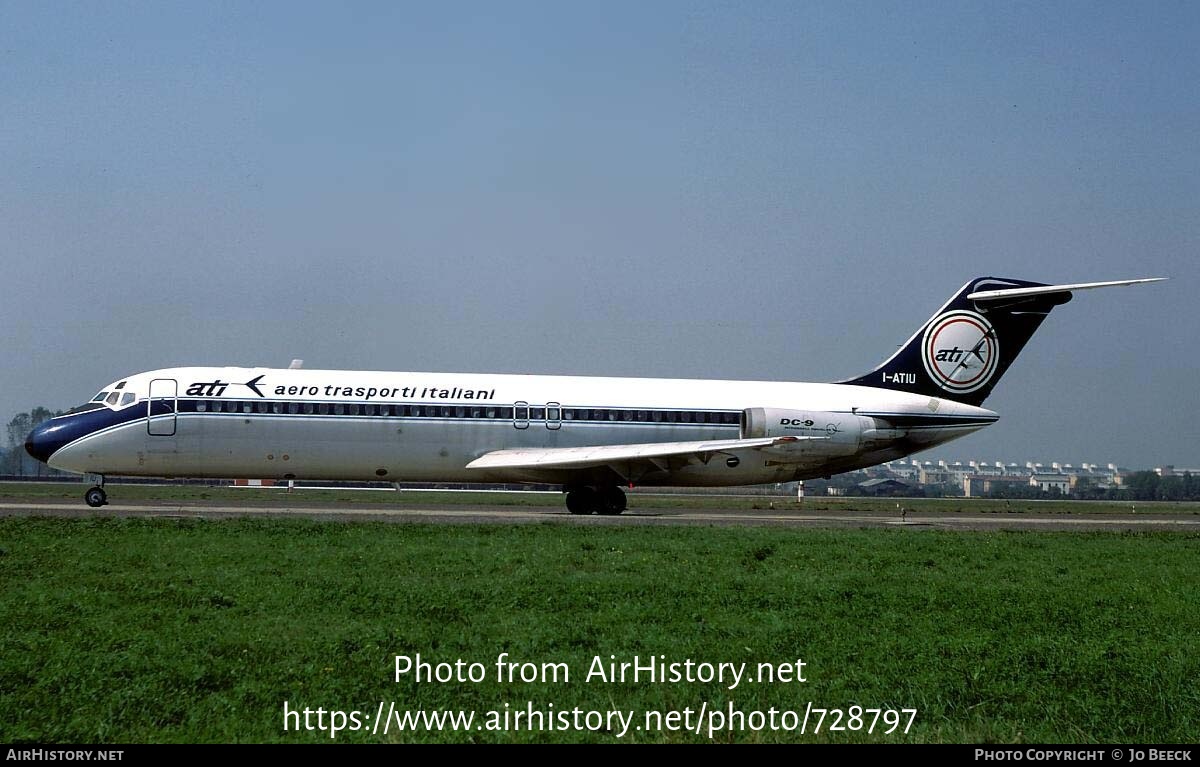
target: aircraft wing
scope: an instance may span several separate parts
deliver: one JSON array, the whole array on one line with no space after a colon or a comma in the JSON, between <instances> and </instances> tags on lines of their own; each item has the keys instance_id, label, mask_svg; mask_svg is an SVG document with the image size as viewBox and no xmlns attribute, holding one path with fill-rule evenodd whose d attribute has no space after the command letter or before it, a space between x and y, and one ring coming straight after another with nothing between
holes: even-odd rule
<instances>
[{"instance_id":1,"label":"aircraft wing","mask_svg":"<svg viewBox=\"0 0 1200 767\"><path fill-rule=\"evenodd\" d=\"M526 472L583 470L609 468L627 480L656 471L666 471L693 463L707 464L717 454L732 457L743 451L759 451L771 454L786 463L789 452L795 451L801 443L828 439L824 437L780 436L776 437L679 442L611 445L558 448L521 448L497 450L486 454L469 463L466 468L484 470L514 470Z\"/></svg>"}]
</instances>

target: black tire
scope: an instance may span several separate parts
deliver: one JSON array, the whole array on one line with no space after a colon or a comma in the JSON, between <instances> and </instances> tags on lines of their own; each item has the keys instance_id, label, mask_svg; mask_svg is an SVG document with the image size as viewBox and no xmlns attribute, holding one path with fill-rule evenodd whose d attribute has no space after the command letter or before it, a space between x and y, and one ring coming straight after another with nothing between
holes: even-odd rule
<instances>
[{"instance_id":1,"label":"black tire","mask_svg":"<svg viewBox=\"0 0 1200 767\"><path fill-rule=\"evenodd\" d=\"M583 487L568 491L566 498L566 505L569 512L574 515L587 515L593 513L596 505L596 494L591 488Z\"/></svg>"},{"instance_id":2,"label":"black tire","mask_svg":"<svg viewBox=\"0 0 1200 767\"><path fill-rule=\"evenodd\" d=\"M620 515L627 507L627 499L625 493L620 487L613 486L602 489L598 495L599 504L597 510L599 514L606 515Z\"/></svg>"},{"instance_id":3,"label":"black tire","mask_svg":"<svg viewBox=\"0 0 1200 767\"><path fill-rule=\"evenodd\" d=\"M101 507L107 504L107 498L105 490L99 486L95 486L86 491L84 499L88 506L95 508Z\"/></svg>"}]
</instances>

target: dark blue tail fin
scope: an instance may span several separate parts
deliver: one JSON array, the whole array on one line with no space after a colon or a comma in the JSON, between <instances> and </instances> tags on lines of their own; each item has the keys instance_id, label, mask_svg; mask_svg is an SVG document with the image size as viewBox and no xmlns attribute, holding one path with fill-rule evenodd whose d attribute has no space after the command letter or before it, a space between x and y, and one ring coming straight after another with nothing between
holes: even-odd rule
<instances>
[{"instance_id":1,"label":"dark blue tail fin","mask_svg":"<svg viewBox=\"0 0 1200 767\"><path fill-rule=\"evenodd\" d=\"M842 383L890 389L949 399L976 406L983 402L1051 310L1071 299L1070 286L1054 286L1018 280L984 277L971 280L913 335L899 351L875 370L863 376Z\"/></svg>"}]
</instances>

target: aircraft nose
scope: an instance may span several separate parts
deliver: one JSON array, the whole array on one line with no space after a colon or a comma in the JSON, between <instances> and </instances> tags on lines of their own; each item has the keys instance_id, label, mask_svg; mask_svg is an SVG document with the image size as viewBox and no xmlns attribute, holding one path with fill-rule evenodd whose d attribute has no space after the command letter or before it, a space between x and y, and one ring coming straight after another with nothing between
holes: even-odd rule
<instances>
[{"instance_id":1,"label":"aircraft nose","mask_svg":"<svg viewBox=\"0 0 1200 767\"><path fill-rule=\"evenodd\" d=\"M50 437L51 424L47 422L36 426L26 438L24 445L26 452L39 461L46 463L55 450L61 445L61 441Z\"/></svg>"}]
</instances>

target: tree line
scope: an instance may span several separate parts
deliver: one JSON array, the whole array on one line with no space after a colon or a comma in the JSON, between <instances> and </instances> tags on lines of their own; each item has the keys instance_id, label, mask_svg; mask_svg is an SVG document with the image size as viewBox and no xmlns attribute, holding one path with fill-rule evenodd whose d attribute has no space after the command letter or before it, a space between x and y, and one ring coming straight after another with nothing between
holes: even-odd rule
<instances>
[{"instance_id":1,"label":"tree line","mask_svg":"<svg viewBox=\"0 0 1200 767\"><path fill-rule=\"evenodd\" d=\"M24 448L25 439L32 429L43 422L64 413L66 411L53 411L47 408L39 406L27 412L18 413L7 423L7 445L0 456L0 473L11 475L30 476L46 476L61 474L28 455Z\"/></svg>"}]
</instances>

